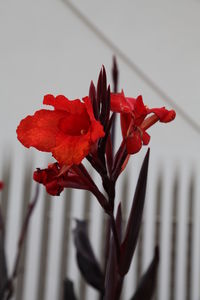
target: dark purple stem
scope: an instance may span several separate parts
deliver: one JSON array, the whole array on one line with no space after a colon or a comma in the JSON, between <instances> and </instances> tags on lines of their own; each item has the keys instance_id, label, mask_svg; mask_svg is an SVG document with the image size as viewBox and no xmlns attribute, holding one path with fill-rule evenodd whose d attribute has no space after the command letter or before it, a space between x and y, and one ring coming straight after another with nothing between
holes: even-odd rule
<instances>
[{"instance_id":1,"label":"dark purple stem","mask_svg":"<svg viewBox=\"0 0 200 300\"><path fill-rule=\"evenodd\" d=\"M22 247L24 243L27 233L30 221L32 214L37 202L39 193L39 184L36 186L36 190L35 195L33 200L29 205L28 207L26 216L23 224L22 227L18 242L18 247L13 270L11 277L8 281L8 288L9 292L6 299L7 300L11 299L14 290L13 289L13 282L14 280L17 276L18 272L18 268L21 256L22 251Z\"/></svg>"},{"instance_id":2,"label":"dark purple stem","mask_svg":"<svg viewBox=\"0 0 200 300\"><path fill-rule=\"evenodd\" d=\"M1 205L0 208L0 231L2 231L3 236L4 234L4 223L3 216L1 208Z\"/></svg>"},{"instance_id":3,"label":"dark purple stem","mask_svg":"<svg viewBox=\"0 0 200 300\"><path fill-rule=\"evenodd\" d=\"M115 219L113 214L114 213L110 214L111 226L111 228L113 236L115 242L116 250L117 260L119 263L120 255L120 244L117 232L116 227Z\"/></svg>"},{"instance_id":4,"label":"dark purple stem","mask_svg":"<svg viewBox=\"0 0 200 300\"><path fill-rule=\"evenodd\" d=\"M91 177L83 165L84 164L80 164L79 166L74 165L73 168L76 172L86 184L88 186L88 190L92 192L96 197L98 201L104 210L107 211L108 207L108 202L104 195L101 192L98 188L94 181L93 181Z\"/></svg>"}]
</instances>

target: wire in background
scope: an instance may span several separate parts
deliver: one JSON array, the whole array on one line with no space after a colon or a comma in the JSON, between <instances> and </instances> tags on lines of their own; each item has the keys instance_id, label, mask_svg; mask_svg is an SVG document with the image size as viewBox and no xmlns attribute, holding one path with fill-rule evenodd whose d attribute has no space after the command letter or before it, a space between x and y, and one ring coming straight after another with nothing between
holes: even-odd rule
<instances>
[{"instance_id":1,"label":"wire in background","mask_svg":"<svg viewBox=\"0 0 200 300\"><path fill-rule=\"evenodd\" d=\"M62 0L67 7L72 11L72 13L86 25L88 29L94 33L103 43L105 45L111 50L113 51L115 55L121 59L131 70L132 71L137 74L139 78L140 78L158 95L163 99L163 101L169 104L173 107L180 116L191 126L194 131L199 134L200 132L200 125L195 122L181 107L172 100L170 96L163 91L155 82L136 65L123 51L106 37L88 18L75 6L69 1L67 0Z\"/></svg>"}]
</instances>

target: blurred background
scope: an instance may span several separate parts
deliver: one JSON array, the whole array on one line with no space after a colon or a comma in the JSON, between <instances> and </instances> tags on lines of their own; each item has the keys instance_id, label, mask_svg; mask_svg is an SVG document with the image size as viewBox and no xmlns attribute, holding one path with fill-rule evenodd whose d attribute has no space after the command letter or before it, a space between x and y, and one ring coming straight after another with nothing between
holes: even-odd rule
<instances>
[{"instance_id":1,"label":"blurred background","mask_svg":"<svg viewBox=\"0 0 200 300\"><path fill-rule=\"evenodd\" d=\"M199 168L200 164L200 122L199 117L200 101L200 0L157 1L159 0L110 1L24 0L0 0L0 179L4 180L6 186L0 196L6 220L6 248L9 272L12 268L17 239L25 208L35 189L35 185L31 178L33 169L45 167L53 159L49 156L32 149L27 150L16 140L16 128L22 118L42 108L43 95L48 94L63 94L70 99L81 98L87 95L91 79L96 83L102 63L107 70L108 82L112 83L111 72L113 54L117 58L119 73L119 89L123 89L126 95L134 97L142 93L145 104L151 107L165 106L169 109L176 109L177 116L174 122L167 124L157 124L149 130L151 154L147 195L143 226L139 245L130 275L127 280L124 290L125 299L129 299L141 274L147 267L152 257L155 244L159 243L161 252L156 299L173 299L200 299L200 188L198 184L200 176ZM60 287L60 278L66 275L74 281L77 295L81 294L78 299L98 299L94 290L85 288L75 264L74 248L72 242L73 217L86 218L95 223L89 228L97 257L101 257L102 245L97 236L102 234L102 213L95 200L80 192L67 193L61 197L47 199L44 189L40 188L40 200L32 219L29 237L25 246L16 299L45 299L52 300L59 299ZM132 158L127 169L119 182L117 198L124 202L124 217L126 217L132 197L139 168L146 151L145 146L142 151ZM118 121L116 144L120 143L121 135Z\"/></svg>"}]
</instances>

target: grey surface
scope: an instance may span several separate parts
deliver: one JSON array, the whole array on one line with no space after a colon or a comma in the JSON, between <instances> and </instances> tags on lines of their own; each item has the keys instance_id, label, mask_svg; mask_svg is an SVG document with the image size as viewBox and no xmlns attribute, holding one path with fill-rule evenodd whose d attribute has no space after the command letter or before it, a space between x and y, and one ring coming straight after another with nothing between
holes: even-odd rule
<instances>
[{"instance_id":1,"label":"grey surface","mask_svg":"<svg viewBox=\"0 0 200 300\"><path fill-rule=\"evenodd\" d=\"M0 129L1 141L7 141L17 145L15 131L20 119L42 107L42 100L45 93L63 94L72 99L87 95L90 79L96 81L99 70L103 63L110 72L112 51L78 18L66 4L64 0L38 1L20 0L16 1L0 1L0 34L1 38L0 51L0 97L1 101L0 120L1 124ZM200 26L199 15L200 5L199 1L160 1L154 0L149 2L145 1L108 1L72 1L79 11L129 58L136 64L143 73L147 76L192 118L199 125L199 100L200 90L199 86L200 68L200 61L199 57L200 49ZM163 132L162 125L154 129L154 142L155 148L161 141L164 146L168 145L178 147L184 145L187 149L187 144L199 147L199 135L191 129L181 117L177 116L176 123L168 125L164 130L167 142L162 138ZM158 95L135 73L119 58L119 65L121 73L120 80L120 86L128 96L136 96L142 93L145 102L150 106L160 106L165 105L164 100Z\"/></svg>"}]
</instances>

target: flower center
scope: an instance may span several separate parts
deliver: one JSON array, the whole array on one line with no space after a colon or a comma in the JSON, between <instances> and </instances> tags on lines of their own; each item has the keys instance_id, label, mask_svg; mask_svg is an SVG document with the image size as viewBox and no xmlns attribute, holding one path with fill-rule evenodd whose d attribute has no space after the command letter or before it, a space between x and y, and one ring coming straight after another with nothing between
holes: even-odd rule
<instances>
[{"instance_id":1,"label":"flower center","mask_svg":"<svg viewBox=\"0 0 200 300\"><path fill-rule=\"evenodd\" d=\"M90 121L88 116L86 115L70 115L60 120L59 127L61 131L67 135L73 136L77 136L84 135L88 132L90 124Z\"/></svg>"}]
</instances>

